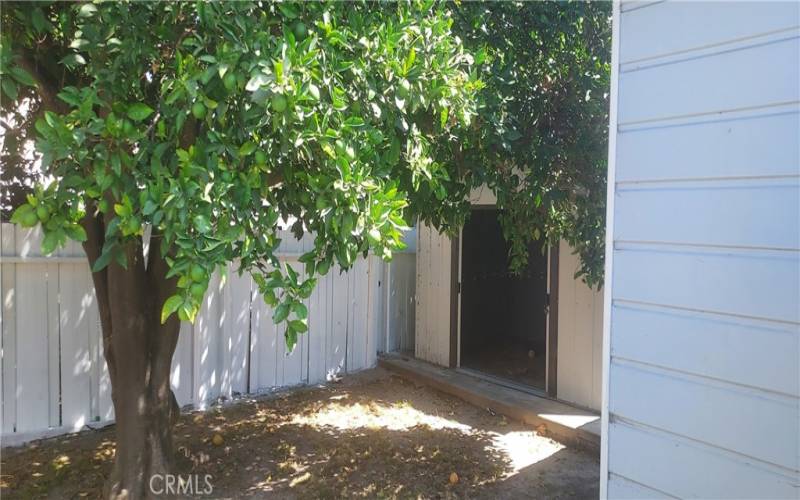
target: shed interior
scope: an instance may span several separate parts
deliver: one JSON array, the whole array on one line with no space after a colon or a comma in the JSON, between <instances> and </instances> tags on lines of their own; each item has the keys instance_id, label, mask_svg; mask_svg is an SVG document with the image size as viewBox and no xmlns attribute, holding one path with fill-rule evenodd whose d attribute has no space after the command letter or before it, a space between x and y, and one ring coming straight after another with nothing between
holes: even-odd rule
<instances>
[{"instance_id":1,"label":"shed interior","mask_svg":"<svg viewBox=\"0 0 800 500\"><path fill-rule=\"evenodd\" d=\"M546 358L547 278L548 262L546 248L538 241L529 246L529 260L527 268L520 274L512 274L508 268L509 246L504 238L496 209L475 208L463 229L461 243L460 366L545 391Z\"/></svg>"}]
</instances>

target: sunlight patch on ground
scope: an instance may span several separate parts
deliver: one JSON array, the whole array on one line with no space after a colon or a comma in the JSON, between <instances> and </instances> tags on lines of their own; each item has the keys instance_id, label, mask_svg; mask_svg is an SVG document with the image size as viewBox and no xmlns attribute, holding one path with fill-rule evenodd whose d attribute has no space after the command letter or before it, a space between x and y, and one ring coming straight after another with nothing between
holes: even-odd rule
<instances>
[{"instance_id":1,"label":"sunlight patch on ground","mask_svg":"<svg viewBox=\"0 0 800 500\"><path fill-rule=\"evenodd\" d=\"M510 461L511 470L507 473L507 477L512 476L529 466L548 458L566 447L551 439L538 435L533 431L512 431L504 434L494 433L492 448L507 456Z\"/></svg>"},{"instance_id":2,"label":"sunlight patch on ground","mask_svg":"<svg viewBox=\"0 0 800 500\"><path fill-rule=\"evenodd\" d=\"M343 404L332 402L325 405L317 411L309 414L295 416L292 421L293 424L321 427L329 426L341 430L363 428L397 430L405 430L421 425L436 429L448 428L455 429L468 433L473 429L469 426L443 417L428 414L418 410L407 403L401 403L389 406L384 404L368 403Z\"/></svg>"}]
</instances>

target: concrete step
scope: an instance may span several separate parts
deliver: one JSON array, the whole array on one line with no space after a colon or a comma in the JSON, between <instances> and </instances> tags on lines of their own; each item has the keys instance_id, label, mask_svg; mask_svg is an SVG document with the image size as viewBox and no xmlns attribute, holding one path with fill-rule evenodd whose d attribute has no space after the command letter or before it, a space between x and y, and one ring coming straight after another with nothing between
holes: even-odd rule
<instances>
[{"instance_id":1,"label":"concrete step","mask_svg":"<svg viewBox=\"0 0 800 500\"><path fill-rule=\"evenodd\" d=\"M490 409L498 413L532 426L561 442L576 445L599 454L600 446L600 417L597 413L570 405L563 402L505 387L460 371L441 367L406 356L389 354L380 356L378 365L392 371L414 382L431 387L459 398L477 406Z\"/></svg>"}]
</instances>

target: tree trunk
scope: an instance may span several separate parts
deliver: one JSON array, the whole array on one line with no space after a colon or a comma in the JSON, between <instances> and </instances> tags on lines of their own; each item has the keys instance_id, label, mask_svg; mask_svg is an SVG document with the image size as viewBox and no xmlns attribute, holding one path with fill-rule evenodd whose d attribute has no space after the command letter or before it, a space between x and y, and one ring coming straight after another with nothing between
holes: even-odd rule
<instances>
[{"instance_id":1,"label":"tree trunk","mask_svg":"<svg viewBox=\"0 0 800 500\"><path fill-rule=\"evenodd\" d=\"M101 321L105 357L109 371L116 422L116 452L114 466L105 490L108 498L142 499L156 496L150 489L150 481L153 475L171 473L173 464L172 429L180 411L170 386L169 378L172 358L177 342L180 324L175 314L162 326L160 322L160 311L165 299L176 291L176 279L165 279L167 266L156 245L153 246L146 266L141 241L129 243L124 250L127 258L127 269L114 262L93 275ZM103 247L104 221L97 217L87 216L83 223L89 239L83 244L90 262L94 263ZM163 486L163 477L153 482Z\"/></svg>"}]
</instances>

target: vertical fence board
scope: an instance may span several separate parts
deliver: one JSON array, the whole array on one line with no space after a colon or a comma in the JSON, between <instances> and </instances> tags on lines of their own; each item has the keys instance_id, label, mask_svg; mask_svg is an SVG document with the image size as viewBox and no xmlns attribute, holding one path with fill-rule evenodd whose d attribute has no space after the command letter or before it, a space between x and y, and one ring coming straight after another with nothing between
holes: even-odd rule
<instances>
[{"instance_id":1,"label":"vertical fence board","mask_svg":"<svg viewBox=\"0 0 800 500\"><path fill-rule=\"evenodd\" d=\"M37 263L17 267L16 294L16 315L24 320L18 322L18 328L24 328L24 334L17 336L16 352L17 356L17 379L14 397L17 399L16 432L22 432L48 428L51 424L49 361L49 317L47 277L47 264ZM19 230L17 234L17 255L27 255L39 249L40 236L38 230Z\"/></svg>"},{"instance_id":2,"label":"vertical fence board","mask_svg":"<svg viewBox=\"0 0 800 500\"><path fill-rule=\"evenodd\" d=\"M220 355L220 339L221 297L220 290L221 280L218 273L214 273L210 278L207 292L203 300L203 304L195 320L193 338L194 336L194 402L201 408L220 395L221 368Z\"/></svg>"},{"instance_id":3,"label":"vertical fence board","mask_svg":"<svg viewBox=\"0 0 800 500\"><path fill-rule=\"evenodd\" d=\"M364 259L358 259L349 273L350 277L350 288L349 292L350 304L350 317L348 321L348 356L347 371L354 371L363 369L367 366L366 353L368 322L368 308L369 262Z\"/></svg>"},{"instance_id":4,"label":"vertical fence board","mask_svg":"<svg viewBox=\"0 0 800 500\"><path fill-rule=\"evenodd\" d=\"M341 272L340 267L334 267L331 271L332 275L331 286L331 330L328 340L327 352L329 356L326 365L326 378L330 380L346 370L347 339L349 294L349 275Z\"/></svg>"},{"instance_id":5,"label":"vertical fence board","mask_svg":"<svg viewBox=\"0 0 800 500\"><path fill-rule=\"evenodd\" d=\"M330 314L329 293L332 275L330 273L325 276L319 278L318 283L311 295L309 303L309 330L307 334L309 346L308 351L308 383L318 383L326 380L327 339L329 334Z\"/></svg>"},{"instance_id":6,"label":"vertical fence board","mask_svg":"<svg viewBox=\"0 0 800 500\"><path fill-rule=\"evenodd\" d=\"M47 347L48 395L49 421L50 426L57 426L61 424L60 392L60 378L59 361L63 361L60 352L60 333L59 316L60 312L59 297L59 266L55 264L46 264L47 316Z\"/></svg>"},{"instance_id":7,"label":"vertical fence board","mask_svg":"<svg viewBox=\"0 0 800 500\"><path fill-rule=\"evenodd\" d=\"M365 360L366 366L373 366L377 361L377 353L381 345L380 339L383 337L380 333L385 325L385 301L382 300L383 295L384 273L386 266L382 260L374 256L369 256L367 263L367 274L366 278L368 282L366 295L367 307L367 332L365 346Z\"/></svg>"},{"instance_id":8,"label":"vertical fence board","mask_svg":"<svg viewBox=\"0 0 800 500\"><path fill-rule=\"evenodd\" d=\"M304 335L298 336L297 343L290 352L287 347L285 336L286 327L284 323L279 326L277 340L278 376L276 385L281 386L289 386L299 384L302 380L302 342ZM281 251L290 254L300 254L303 250L303 241L295 239L292 235L285 235L281 245ZM305 274L303 268L303 264L294 259L289 259L283 265L290 266L297 272L299 281L304 279ZM290 319L295 317L291 314Z\"/></svg>"},{"instance_id":9,"label":"vertical fence board","mask_svg":"<svg viewBox=\"0 0 800 500\"><path fill-rule=\"evenodd\" d=\"M272 309L267 306L260 293L256 293L252 308L253 314L253 329L251 337L251 392L255 392L276 386L277 360L277 329L272 320Z\"/></svg>"},{"instance_id":10,"label":"vertical fence board","mask_svg":"<svg viewBox=\"0 0 800 500\"><path fill-rule=\"evenodd\" d=\"M171 386L178 402L179 406L184 406L193 402L193 389L194 385L193 378L194 374L193 359L194 348L193 343L194 338L192 325L183 321L181 324L179 336L171 366Z\"/></svg>"},{"instance_id":11,"label":"vertical fence board","mask_svg":"<svg viewBox=\"0 0 800 500\"><path fill-rule=\"evenodd\" d=\"M229 286L224 290L230 297L228 316L226 320L231 325L227 348L230 352L230 389L233 394L247 393L248 368L247 364L248 356L248 347L250 332L250 298L252 283L252 279L248 273L240 276L233 269L229 275Z\"/></svg>"},{"instance_id":12,"label":"vertical fence board","mask_svg":"<svg viewBox=\"0 0 800 500\"><path fill-rule=\"evenodd\" d=\"M16 310L16 264L2 264L2 310L3 314L2 319L2 434L15 432L16 424L16 335L17 331ZM16 255L16 234L15 227L8 224L2 224L0 235L2 255Z\"/></svg>"},{"instance_id":13,"label":"vertical fence board","mask_svg":"<svg viewBox=\"0 0 800 500\"><path fill-rule=\"evenodd\" d=\"M61 368L60 373L61 385L62 425L77 431L91 421L92 364L91 359L89 312L93 305L90 285L87 281L86 266L79 264L63 264L58 266L60 289L60 330ZM51 425L55 425L51 420Z\"/></svg>"}]
</instances>

